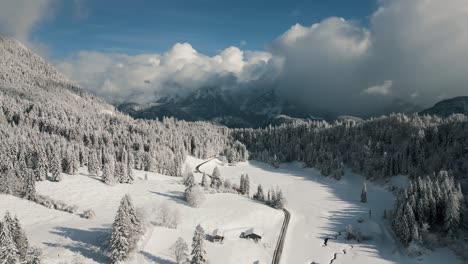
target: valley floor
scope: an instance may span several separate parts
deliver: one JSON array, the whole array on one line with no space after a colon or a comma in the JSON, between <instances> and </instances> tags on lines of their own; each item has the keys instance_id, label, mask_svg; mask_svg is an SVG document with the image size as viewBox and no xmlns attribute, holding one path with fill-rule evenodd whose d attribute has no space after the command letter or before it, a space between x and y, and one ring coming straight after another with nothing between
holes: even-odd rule
<instances>
[{"instance_id":1,"label":"valley floor","mask_svg":"<svg viewBox=\"0 0 468 264\"><path fill-rule=\"evenodd\" d=\"M253 161L239 163L234 166L223 165L219 160L215 159L201 166L200 170L210 174L215 166L219 167L222 177L238 183L241 174L248 174L250 178L251 194L256 190L257 184L262 184L265 191L269 188L278 186L282 189L287 200L286 208L291 212L291 219L284 247L281 263L317 263L321 264L356 263L426 263L456 263L460 262L449 249L440 249L427 253L420 257L410 258L400 251L390 233L383 217L383 209L391 209L395 199L393 194L382 187L367 183L368 191L368 203L360 203L360 195L363 182L363 178L349 172L339 181L321 176L319 172L313 169L303 168L301 163L295 163L281 164L280 168L276 169L267 164ZM370 235L372 239L361 243L347 241L344 236L347 224L359 229L366 235ZM327 246L323 246L325 238L329 238ZM363 219L364 223L357 223L359 218ZM397 177L397 182L401 184L401 177ZM371 219L369 219L369 210L371 210Z\"/></svg>"},{"instance_id":2,"label":"valley floor","mask_svg":"<svg viewBox=\"0 0 468 264\"><path fill-rule=\"evenodd\" d=\"M155 217L155 209L164 204L180 213L180 222L177 229L150 226L140 245L140 250L129 263L175 263L169 249L179 236L190 246L195 226L201 224L208 234L218 227L226 231L223 245L206 241L207 256L211 264L270 263L284 217L282 211L273 209L242 196L233 194L206 194L207 200L200 208L189 207L182 198L184 188L179 179L158 174L135 171L136 179L135 184L108 186L88 175L84 168L76 175L65 175L63 182L38 182L37 192L79 207L78 213L91 208L97 213L95 219L85 219L76 214L71 214L46 208L31 202L7 195L0 195L0 214L7 210L17 215L26 231L32 245L43 249L46 264L73 263L109 263L104 250L119 202L123 195L129 193L137 207L144 211L150 221ZM210 173L218 165L223 178L238 184L241 174L248 174L250 178L251 196L256 190L257 184L261 183L266 191L271 187L279 186L283 191L287 200L287 209L292 213L281 263L318 263L322 264L357 263L457 263L455 256L448 249L442 249L414 258L410 258L401 253L387 229L383 217L383 210L392 208L394 195L379 186L368 184L368 204L359 203L360 193L363 179L348 172L340 182L323 177L315 170L302 168L300 163L282 164L278 170L264 163L252 161L239 163L235 166L223 165L217 158L201 166L200 170ZM338 235L349 223L373 238L358 244L345 240L343 235ZM240 233L252 227L262 229L265 235L260 243L239 238ZM189 156L187 162L194 168L203 161ZM359 217L365 220L362 224L356 221ZM329 238L327 246L323 246L325 238ZM201 174L196 174L197 181L201 180ZM149 180L143 180L146 173ZM373 212L369 220L369 210Z\"/></svg>"}]
</instances>

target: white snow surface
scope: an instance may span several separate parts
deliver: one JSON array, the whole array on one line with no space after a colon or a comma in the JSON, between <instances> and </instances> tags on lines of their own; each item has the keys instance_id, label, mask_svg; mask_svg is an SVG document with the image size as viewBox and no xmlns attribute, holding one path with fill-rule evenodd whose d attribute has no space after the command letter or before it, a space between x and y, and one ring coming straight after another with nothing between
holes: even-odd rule
<instances>
[{"instance_id":1,"label":"white snow surface","mask_svg":"<svg viewBox=\"0 0 468 264\"><path fill-rule=\"evenodd\" d=\"M272 257L284 216L282 212L242 196L233 194L206 194L207 201L199 208L190 208L182 198L184 188L179 178L135 170L137 178L134 184L105 185L96 177L90 177L82 167L77 175L65 175L62 182L37 182L37 192L79 207L77 214L71 214L43 207L34 203L8 195L0 195L0 214L7 210L17 215L26 232L31 244L43 250L46 264L79 263L109 263L105 250L111 227L120 200L124 194L130 194L136 207L144 211L149 220L155 218L153 208L165 203L170 209L179 211L181 220L176 230L149 225L146 233L139 245L139 250L127 263L176 263L169 249L178 237L183 237L190 247L195 226L201 224L207 234L211 234L216 229L223 229L225 237L223 244L205 241L208 259L211 264L271 263ZM312 263L329 264L337 253L333 264L346 263L368 264L373 263L461 263L448 248L429 251L419 257L408 257L395 243L382 216L384 209L391 209L395 197L383 187L367 183L369 204L361 204L359 200L363 178L348 172L340 182L321 176L315 169L303 169L300 163L281 164L278 170L266 164L252 161L239 163L234 166L225 165L216 159L202 166L201 170L210 174L215 166L219 167L222 177L238 184L241 175L246 173L250 176L251 196L256 192L257 184L262 183L266 194L269 187L281 187L287 200L286 208L291 212L291 220L285 242L281 264L301 264ZM359 243L347 241L342 234L335 241L334 236L345 229L347 224L351 224L373 239ZM240 233L252 228L261 229L264 233L263 241L257 242L239 238ZM96 211L96 217L92 219L81 218L79 214L88 209ZM188 157L187 161L193 169L203 160ZM325 237L329 237L328 246L323 246ZM201 175L197 173L196 180L200 183ZM364 219L363 223L356 222L359 217ZM369 209L373 211L369 220ZM143 180L146 173L149 180Z\"/></svg>"},{"instance_id":2,"label":"white snow surface","mask_svg":"<svg viewBox=\"0 0 468 264\"><path fill-rule=\"evenodd\" d=\"M222 177L238 184L241 174L248 174L250 178L251 196L255 193L258 184L262 184L265 192L271 187L279 186L283 191L287 201L286 208L291 212L291 219L285 242L281 263L287 264L292 263L304 264L313 262L323 264L353 263L360 264L393 263L423 263L427 264L452 263L463 263L448 249L438 249L434 251L427 251L420 257L409 257L396 243L391 233L389 226L383 218L383 209L391 209L394 203L395 195L386 190L385 186L377 186L367 181L368 195L368 203L360 203L361 190L364 178L346 170L345 176L339 181L321 176L318 170L303 167L299 162L281 164L278 170L265 163L253 161L239 163L234 166L225 165L217 158L200 167L200 170L211 174L214 167L218 166ZM346 240L344 231L349 223L360 230L365 235L371 236L372 240L367 240L360 243ZM324 240L329 237L328 246L323 246ZM363 223L357 223L359 218L365 219ZM338 232L342 232L338 239L334 239ZM369 219L369 210L371 210L371 219Z\"/></svg>"}]
</instances>

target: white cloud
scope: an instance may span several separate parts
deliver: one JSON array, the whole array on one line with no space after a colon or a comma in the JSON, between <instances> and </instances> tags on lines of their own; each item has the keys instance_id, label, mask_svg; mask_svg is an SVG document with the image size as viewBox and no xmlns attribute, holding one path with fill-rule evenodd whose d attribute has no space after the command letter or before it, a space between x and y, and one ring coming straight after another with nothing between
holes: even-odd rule
<instances>
[{"instance_id":1,"label":"white cloud","mask_svg":"<svg viewBox=\"0 0 468 264\"><path fill-rule=\"evenodd\" d=\"M207 86L219 86L225 89L234 89L265 78L274 78L275 66L271 54L263 52L245 52L235 47L229 47L217 55L211 57L197 52L189 43L177 43L169 50L163 54L145 54L133 56L115 53L81 52L56 64L60 70L83 85L92 89L98 94L114 101L129 100L144 102L154 100L156 95L160 96L176 94L185 94L196 89Z\"/></svg>"},{"instance_id":2,"label":"white cloud","mask_svg":"<svg viewBox=\"0 0 468 264\"><path fill-rule=\"evenodd\" d=\"M382 83L382 84L369 87L363 91L363 93L371 95L375 95L386 96L391 94L391 89L393 85L393 81L389 80L387 80Z\"/></svg>"},{"instance_id":3,"label":"white cloud","mask_svg":"<svg viewBox=\"0 0 468 264\"><path fill-rule=\"evenodd\" d=\"M213 57L199 53L189 44L177 44L163 54L146 54L135 56L86 52L82 52L63 61L59 65L65 72L101 94L115 99L128 98L150 98L155 93L182 93L204 86L218 86L228 89L263 86L274 87L285 97L289 97L297 103L307 106L352 114L371 112L386 106L396 99L404 99L423 106L433 104L440 95L448 97L467 94L468 42L468 6L465 0L380 0L378 9L372 14L369 26L362 26L357 22L335 17L328 18L309 27L297 24L273 41L266 52L243 51L235 47L228 48ZM368 84L381 84L372 87Z\"/></svg>"},{"instance_id":4,"label":"white cloud","mask_svg":"<svg viewBox=\"0 0 468 264\"><path fill-rule=\"evenodd\" d=\"M0 0L0 32L14 37L23 41L27 41L30 33L39 22L46 18L51 14L55 0Z\"/></svg>"}]
</instances>

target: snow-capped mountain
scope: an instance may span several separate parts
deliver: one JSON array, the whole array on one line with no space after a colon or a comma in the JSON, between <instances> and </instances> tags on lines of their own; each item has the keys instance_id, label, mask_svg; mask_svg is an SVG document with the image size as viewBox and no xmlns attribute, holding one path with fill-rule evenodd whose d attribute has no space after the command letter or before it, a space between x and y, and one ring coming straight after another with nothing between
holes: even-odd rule
<instances>
[{"instance_id":1,"label":"snow-capped mountain","mask_svg":"<svg viewBox=\"0 0 468 264\"><path fill-rule=\"evenodd\" d=\"M468 96L460 96L458 97L457 97L441 101L437 103L432 107L425 110L421 112L421 114L425 114L436 115L440 116L445 117L449 116L453 114L461 114L468 115Z\"/></svg>"},{"instance_id":2,"label":"snow-capped mountain","mask_svg":"<svg viewBox=\"0 0 468 264\"><path fill-rule=\"evenodd\" d=\"M84 90L77 85L70 81L42 58L29 49L17 40L0 35L0 94L27 99L33 101L61 106L77 113L87 112L91 113L110 112L114 112L114 107L106 103L101 99Z\"/></svg>"},{"instance_id":3,"label":"snow-capped mountain","mask_svg":"<svg viewBox=\"0 0 468 264\"><path fill-rule=\"evenodd\" d=\"M170 116L189 121L209 121L231 127L258 127L280 122L287 119L275 118L280 115L283 117L291 117L295 119L312 118L308 112L280 99L275 90L271 89L255 91L251 91L246 93L224 90L218 87L203 87L182 98L162 98L153 103L142 105L135 103L125 103L118 105L118 109L136 118L152 119ZM330 116L316 115L324 120ZM292 120L287 118L288 122Z\"/></svg>"}]
</instances>

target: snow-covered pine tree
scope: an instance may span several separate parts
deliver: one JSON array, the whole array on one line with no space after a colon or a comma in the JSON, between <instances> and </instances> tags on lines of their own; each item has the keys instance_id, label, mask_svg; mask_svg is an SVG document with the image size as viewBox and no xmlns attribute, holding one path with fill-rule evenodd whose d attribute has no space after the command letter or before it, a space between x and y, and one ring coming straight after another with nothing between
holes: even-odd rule
<instances>
[{"instance_id":1,"label":"snow-covered pine tree","mask_svg":"<svg viewBox=\"0 0 468 264\"><path fill-rule=\"evenodd\" d=\"M21 226L21 225L17 217L12 218L8 210L5 214L4 218L4 222L7 223L10 229L10 233L18 251L19 256L21 261L24 261L26 258L29 246L29 243L25 233Z\"/></svg>"},{"instance_id":2,"label":"snow-covered pine tree","mask_svg":"<svg viewBox=\"0 0 468 264\"><path fill-rule=\"evenodd\" d=\"M262 185L260 183L257 188L257 190L256 194L252 197L256 200L263 202L265 201L265 198Z\"/></svg>"},{"instance_id":3,"label":"snow-covered pine tree","mask_svg":"<svg viewBox=\"0 0 468 264\"><path fill-rule=\"evenodd\" d=\"M245 178L244 179L244 195L250 196L250 180L248 175L246 174Z\"/></svg>"},{"instance_id":4,"label":"snow-covered pine tree","mask_svg":"<svg viewBox=\"0 0 468 264\"><path fill-rule=\"evenodd\" d=\"M9 264L19 264L20 259L19 253L10 230L13 228L11 227L10 227L8 222L3 222L1 223L0 224L0 259L2 263Z\"/></svg>"},{"instance_id":5,"label":"snow-covered pine tree","mask_svg":"<svg viewBox=\"0 0 468 264\"><path fill-rule=\"evenodd\" d=\"M95 150L90 150L88 157L88 165L87 163L89 175L98 175L99 168L97 155Z\"/></svg>"},{"instance_id":6,"label":"snow-covered pine tree","mask_svg":"<svg viewBox=\"0 0 468 264\"><path fill-rule=\"evenodd\" d=\"M28 249L28 252L26 258L26 264L41 264L42 262L42 252L39 248L33 247L32 247Z\"/></svg>"},{"instance_id":7,"label":"snow-covered pine tree","mask_svg":"<svg viewBox=\"0 0 468 264\"><path fill-rule=\"evenodd\" d=\"M131 150L128 152L128 156L127 173L128 181L129 183L133 183L134 181L134 175L133 170L135 166L135 161L134 156L132 151Z\"/></svg>"},{"instance_id":8,"label":"snow-covered pine tree","mask_svg":"<svg viewBox=\"0 0 468 264\"><path fill-rule=\"evenodd\" d=\"M194 175L190 170L190 173L189 171L185 177L184 181L184 185L188 188L189 188L194 185L195 185L195 182Z\"/></svg>"},{"instance_id":9,"label":"snow-covered pine tree","mask_svg":"<svg viewBox=\"0 0 468 264\"><path fill-rule=\"evenodd\" d=\"M208 185L206 177L206 173L204 171L203 173L201 182L201 186L203 187L207 187Z\"/></svg>"},{"instance_id":10,"label":"snow-covered pine tree","mask_svg":"<svg viewBox=\"0 0 468 264\"><path fill-rule=\"evenodd\" d=\"M123 263L127 258L132 250L136 249L136 244L141 234L141 223L137 218L136 213L130 198L129 195L125 195L122 199L115 218L112 228L112 233L111 238L109 244L109 253L113 264L114 263Z\"/></svg>"},{"instance_id":11,"label":"snow-covered pine tree","mask_svg":"<svg viewBox=\"0 0 468 264\"><path fill-rule=\"evenodd\" d=\"M363 203L367 203L367 187L365 182L364 181L361 193L361 202Z\"/></svg>"},{"instance_id":12,"label":"snow-covered pine tree","mask_svg":"<svg viewBox=\"0 0 468 264\"><path fill-rule=\"evenodd\" d=\"M37 165L35 169L36 181L42 181L47 179L47 161L46 156L44 152L41 147L41 149L39 149L37 155L38 153L37 160Z\"/></svg>"},{"instance_id":13,"label":"snow-covered pine tree","mask_svg":"<svg viewBox=\"0 0 468 264\"><path fill-rule=\"evenodd\" d=\"M218 167L216 166L213 170L213 172L211 178L211 182L210 187L213 188L219 189L222 183L221 180L221 174Z\"/></svg>"},{"instance_id":14,"label":"snow-covered pine tree","mask_svg":"<svg viewBox=\"0 0 468 264\"><path fill-rule=\"evenodd\" d=\"M110 167L108 163L105 163L104 166L102 173L102 177L101 180L105 183L109 185L111 185L115 183L115 180L113 175L112 174Z\"/></svg>"},{"instance_id":15,"label":"snow-covered pine tree","mask_svg":"<svg viewBox=\"0 0 468 264\"><path fill-rule=\"evenodd\" d=\"M25 181L23 194L23 198L24 198L31 201L35 201L36 199L36 192L35 185L36 183L34 177L35 179L34 171L31 169L26 169L25 174Z\"/></svg>"},{"instance_id":16,"label":"snow-covered pine tree","mask_svg":"<svg viewBox=\"0 0 468 264\"><path fill-rule=\"evenodd\" d=\"M51 168L50 166L52 180L58 182L62 180L62 168L60 155L58 151L54 151L51 163Z\"/></svg>"},{"instance_id":17,"label":"snow-covered pine tree","mask_svg":"<svg viewBox=\"0 0 468 264\"><path fill-rule=\"evenodd\" d=\"M243 174L242 174L240 178L239 190L240 194L244 195L245 193L245 178Z\"/></svg>"},{"instance_id":18,"label":"snow-covered pine tree","mask_svg":"<svg viewBox=\"0 0 468 264\"><path fill-rule=\"evenodd\" d=\"M192 258L190 263L193 264L203 264L207 263L206 256L206 252L204 248L205 233L203 228L199 224L196 228L193 238L192 243L192 253L191 251Z\"/></svg>"}]
</instances>

